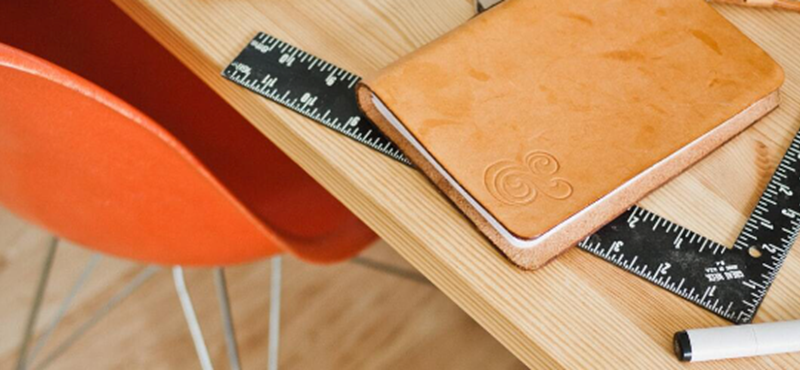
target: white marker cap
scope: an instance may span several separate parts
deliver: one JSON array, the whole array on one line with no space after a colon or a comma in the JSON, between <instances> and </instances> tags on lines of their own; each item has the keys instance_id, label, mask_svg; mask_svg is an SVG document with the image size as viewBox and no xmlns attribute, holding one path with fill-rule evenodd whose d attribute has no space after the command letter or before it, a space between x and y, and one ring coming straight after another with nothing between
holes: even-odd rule
<instances>
[{"instance_id":1,"label":"white marker cap","mask_svg":"<svg viewBox=\"0 0 800 370\"><path fill-rule=\"evenodd\" d=\"M676 333L674 337L674 350L680 361L694 362L755 356L800 351L800 320L794 321L703 329L687 330Z\"/></svg>"}]
</instances>

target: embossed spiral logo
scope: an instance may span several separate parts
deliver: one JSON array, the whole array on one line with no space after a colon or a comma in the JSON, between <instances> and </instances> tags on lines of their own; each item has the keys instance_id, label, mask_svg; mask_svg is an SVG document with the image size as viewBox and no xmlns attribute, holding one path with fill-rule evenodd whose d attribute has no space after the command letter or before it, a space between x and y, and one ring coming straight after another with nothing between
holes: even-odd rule
<instances>
[{"instance_id":1,"label":"embossed spiral logo","mask_svg":"<svg viewBox=\"0 0 800 370\"><path fill-rule=\"evenodd\" d=\"M541 151L535 151L527 154L524 159L524 163L512 161L500 161L489 166L485 172L485 183L490 193L501 202L511 205L526 205L534 201L540 193L553 199L562 200L571 196L573 192L573 186L566 180L555 176L561 167L554 155Z\"/></svg>"}]
</instances>

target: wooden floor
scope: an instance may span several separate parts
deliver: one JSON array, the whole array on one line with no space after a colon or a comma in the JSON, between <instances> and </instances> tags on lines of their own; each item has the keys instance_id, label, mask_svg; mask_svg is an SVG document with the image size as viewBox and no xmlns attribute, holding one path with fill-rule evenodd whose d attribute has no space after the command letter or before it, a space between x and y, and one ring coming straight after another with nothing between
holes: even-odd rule
<instances>
[{"instance_id":1,"label":"wooden floor","mask_svg":"<svg viewBox=\"0 0 800 370\"><path fill-rule=\"evenodd\" d=\"M323 267L306 265L287 257L284 266L283 314L281 323L280 364L282 369L515 369L524 367L514 357L432 285L401 278L351 263ZM49 369L191 369L199 366L168 270L161 270L95 327ZM0 208L0 369L12 369L15 363L18 347L49 236ZM269 291L270 264L265 262L226 269L244 369L266 368ZM37 358L41 359L136 274L143 269L141 265L104 257L62 324ZM190 269L185 273L216 369L228 368L211 270ZM60 243L38 328L42 331L92 254L69 243ZM399 256L381 242L365 253L370 258L409 268Z\"/></svg>"}]
</instances>

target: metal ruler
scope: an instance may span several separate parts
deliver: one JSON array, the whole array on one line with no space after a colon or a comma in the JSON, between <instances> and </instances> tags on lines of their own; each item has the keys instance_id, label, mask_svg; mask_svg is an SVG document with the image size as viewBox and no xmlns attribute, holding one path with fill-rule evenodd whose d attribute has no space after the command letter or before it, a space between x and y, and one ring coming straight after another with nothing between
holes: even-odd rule
<instances>
[{"instance_id":1,"label":"metal ruler","mask_svg":"<svg viewBox=\"0 0 800 370\"><path fill-rule=\"evenodd\" d=\"M787 255L800 229L800 193L800 162L800 139L796 136L733 247L728 248L644 209L635 206L579 244L580 248L736 323L747 323L751 321ZM354 89L359 77L266 34L259 33L221 74L228 79L405 164L411 163L359 110Z\"/></svg>"},{"instance_id":2,"label":"metal ruler","mask_svg":"<svg viewBox=\"0 0 800 370\"><path fill-rule=\"evenodd\" d=\"M354 88L361 78L282 41L263 33L258 33L236 59L223 72L223 76L255 92L276 102L394 159L410 166L411 162L376 126L363 115L358 106L355 96Z\"/></svg>"}]
</instances>

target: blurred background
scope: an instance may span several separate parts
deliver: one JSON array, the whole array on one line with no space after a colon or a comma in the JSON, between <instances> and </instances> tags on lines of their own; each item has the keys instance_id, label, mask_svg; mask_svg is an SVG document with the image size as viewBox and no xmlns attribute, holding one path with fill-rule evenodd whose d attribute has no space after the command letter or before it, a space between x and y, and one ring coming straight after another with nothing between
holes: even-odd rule
<instances>
[{"instance_id":1,"label":"blurred background","mask_svg":"<svg viewBox=\"0 0 800 370\"><path fill-rule=\"evenodd\" d=\"M327 266L308 265L286 256L284 260L280 352L280 367L284 369L523 369L523 365L436 288L425 281L400 277L351 262ZM185 369L200 367L175 290L169 269L162 269L93 327L48 368L53 369ZM0 369L14 369L17 353L50 237L46 232L24 222L0 207L0 363ZM270 262L266 261L226 269L236 332L244 369L266 368ZM41 360L143 269L143 265L104 256L50 340L36 358ZM228 368L220 313L211 270L186 268L186 279L215 367L221 369ZM58 249L36 332L40 335L93 254L62 240ZM413 271L390 247L380 241L362 254L368 258Z\"/></svg>"}]
</instances>

